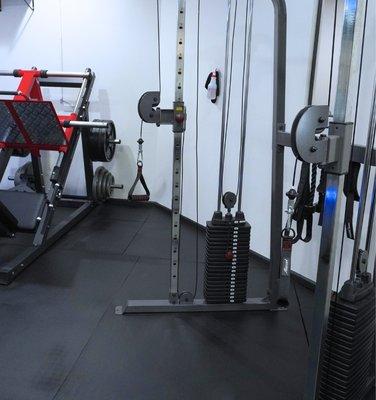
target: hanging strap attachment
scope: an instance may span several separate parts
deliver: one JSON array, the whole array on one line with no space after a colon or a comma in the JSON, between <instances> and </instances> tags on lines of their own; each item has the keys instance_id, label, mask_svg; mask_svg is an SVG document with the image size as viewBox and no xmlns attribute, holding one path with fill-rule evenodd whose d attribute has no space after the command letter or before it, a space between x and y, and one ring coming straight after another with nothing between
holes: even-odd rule
<instances>
[{"instance_id":1,"label":"hanging strap attachment","mask_svg":"<svg viewBox=\"0 0 376 400\"><path fill-rule=\"evenodd\" d=\"M360 198L357 187L358 178L360 169L360 163L356 162L351 162L350 164L349 171L345 178L344 187L344 193L346 197L345 220L346 233L348 238L354 240L355 235L354 234L353 220L354 206L355 201L359 202Z\"/></svg>"},{"instance_id":2,"label":"hanging strap attachment","mask_svg":"<svg viewBox=\"0 0 376 400\"><path fill-rule=\"evenodd\" d=\"M132 186L129 191L128 196L128 200L138 202L146 202L150 200L150 192L146 183L145 179L143 175L143 145L144 141L141 136L137 142L139 146L138 150L137 165L137 173L136 178ZM138 182L140 182L142 186L146 194L138 195L133 194Z\"/></svg>"},{"instance_id":3,"label":"hanging strap attachment","mask_svg":"<svg viewBox=\"0 0 376 400\"><path fill-rule=\"evenodd\" d=\"M298 195L296 200L293 218L297 222L296 235L293 241L294 244L300 240L307 243L312 239L312 235L313 215L316 210L316 206L314 203L314 196L316 188L316 169L313 167L311 181L310 180L310 175L311 165L303 161L301 169L301 174L298 189ZM303 233L304 225L306 225L305 232L305 236L303 237Z\"/></svg>"}]
</instances>

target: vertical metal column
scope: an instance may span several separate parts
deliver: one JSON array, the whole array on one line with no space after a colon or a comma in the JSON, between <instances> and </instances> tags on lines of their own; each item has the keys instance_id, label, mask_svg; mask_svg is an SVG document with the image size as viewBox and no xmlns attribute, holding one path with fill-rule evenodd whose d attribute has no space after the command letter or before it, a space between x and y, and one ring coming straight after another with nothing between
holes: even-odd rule
<instances>
[{"instance_id":1,"label":"vertical metal column","mask_svg":"<svg viewBox=\"0 0 376 400\"><path fill-rule=\"evenodd\" d=\"M252 34L253 18L253 7L254 5L253 0L250 0L248 7L246 11L248 16L247 48L246 57L245 85L244 92L244 102L242 105L241 135L239 163L239 169L238 204L238 211L240 212L242 207L243 189L244 167L245 150L247 130L248 103L249 93L250 80L251 60Z\"/></svg>"},{"instance_id":2,"label":"vertical metal column","mask_svg":"<svg viewBox=\"0 0 376 400\"><path fill-rule=\"evenodd\" d=\"M369 128L366 146L364 165L360 199L359 203L355 236L354 241L352 260L350 281L355 282L359 263L359 252L366 205L371 171L371 165L373 149L376 133L376 77L375 75L373 90L373 99L370 117Z\"/></svg>"},{"instance_id":3,"label":"vertical metal column","mask_svg":"<svg viewBox=\"0 0 376 400\"><path fill-rule=\"evenodd\" d=\"M271 236L270 247L270 254L271 262L269 282L269 293L272 304L276 304L279 297L279 284L281 259L281 237L283 213L283 205L284 193L283 189L284 171L284 147L278 144L278 133L285 130L285 98L286 76L286 35L287 25L286 5L283 0L273 0L275 16L274 41L274 68L273 105L273 129L272 154L271 212L270 231Z\"/></svg>"},{"instance_id":4,"label":"vertical metal column","mask_svg":"<svg viewBox=\"0 0 376 400\"><path fill-rule=\"evenodd\" d=\"M335 262L337 238L339 229L339 215L343 186L343 177L329 172L327 178L321 241L315 293L315 304L310 342L309 360L307 382L304 400L317 400L322 360L322 351L326 336ZM339 66L337 91L333 119L333 124L345 124L349 106L348 102L354 40L355 25L358 8L358 0L344 0L344 18Z\"/></svg>"},{"instance_id":5,"label":"vertical metal column","mask_svg":"<svg viewBox=\"0 0 376 400\"><path fill-rule=\"evenodd\" d=\"M183 138L185 127L184 130L174 130L173 170L172 189L172 229L171 252L170 284L169 301L174 304L179 301L179 261L181 227L181 223L180 219L181 215L182 176ZM174 109L175 113L184 113L183 93L184 85L184 64L185 60L184 56L185 44L185 0L179 0L178 5L177 51L176 68L176 81Z\"/></svg>"}]
</instances>

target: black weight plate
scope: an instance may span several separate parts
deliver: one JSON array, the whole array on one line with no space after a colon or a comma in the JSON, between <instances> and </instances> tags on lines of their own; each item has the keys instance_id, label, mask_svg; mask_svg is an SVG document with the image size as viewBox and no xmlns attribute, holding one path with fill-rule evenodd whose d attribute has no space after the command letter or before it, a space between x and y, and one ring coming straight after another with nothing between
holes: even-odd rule
<instances>
[{"instance_id":1,"label":"black weight plate","mask_svg":"<svg viewBox=\"0 0 376 400\"><path fill-rule=\"evenodd\" d=\"M232 292L236 294L245 293L247 292L247 285L239 285L233 286L224 284L222 285L215 285L209 284L211 285L206 285L205 284L204 289L211 292L212 293L218 293L216 292L223 293L227 293Z\"/></svg>"},{"instance_id":2,"label":"black weight plate","mask_svg":"<svg viewBox=\"0 0 376 400\"><path fill-rule=\"evenodd\" d=\"M224 296L226 297L216 296L205 296L204 294L205 301L209 304L222 304L239 303L243 303L245 302L247 298L243 296L238 298L231 299L230 297Z\"/></svg>"},{"instance_id":3,"label":"black weight plate","mask_svg":"<svg viewBox=\"0 0 376 400\"><path fill-rule=\"evenodd\" d=\"M223 266L216 264L212 264L214 265L206 265L205 268L208 271L212 271L212 272L216 271L224 273L230 273L233 271L240 273L238 272L247 272L249 268L248 265L238 265L234 266L230 265Z\"/></svg>"},{"instance_id":4,"label":"black weight plate","mask_svg":"<svg viewBox=\"0 0 376 400\"><path fill-rule=\"evenodd\" d=\"M93 197L95 201L103 201L103 193L102 191L103 177L106 171L106 170L103 166L99 166L96 170L94 175L92 188L93 192Z\"/></svg>"},{"instance_id":5,"label":"black weight plate","mask_svg":"<svg viewBox=\"0 0 376 400\"><path fill-rule=\"evenodd\" d=\"M114 141L116 138L116 130L113 121L100 120L96 119L92 122L108 122L110 125L106 128L91 128L88 134L88 138L89 156L92 161L108 162L112 160L114 156L116 148L116 143L110 143L110 141Z\"/></svg>"},{"instance_id":6,"label":"black weight plate","mask_svg":"<svg viewBox=\"0 0 376 400\"><path fill-rule=\"evenodd\" d=\"M206 264L210 267L226 268L226 267L230 268L234 265L238 267L248 268L249 264L248 259L243 260L238 258L235 263L235 264L230 260L231 261L226 260L224 257L214 257L208 258L207 256Z\"/></svg>"}]
</instances>

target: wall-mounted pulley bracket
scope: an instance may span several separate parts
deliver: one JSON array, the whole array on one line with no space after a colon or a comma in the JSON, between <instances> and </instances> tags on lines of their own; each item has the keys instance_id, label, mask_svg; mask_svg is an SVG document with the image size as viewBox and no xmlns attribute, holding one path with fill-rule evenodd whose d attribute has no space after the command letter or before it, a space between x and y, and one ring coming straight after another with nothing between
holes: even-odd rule
<instances>
[{"instance_id":1,"label":"wall-mounted pulley bracket","mask_svg":"<svg viewBox=\"0 0 376 400\"><path fill-rule=\"evenodd\" d=\"M328 105L320 105L318 106L308 106L302 109L298 114L293 123L291 133L291 143L294 154L299 160L312 164L317 164L330 173L338 175L347 174L349 166L351 153L351 143L353 128L353 123L339 123L333 122L329 123L329 116L330 114ZM328 133L323 132L328 128Z\"/></svg>"},{"instance_id":2,"label":"wall-mounted pulley bracket","mask_svg":"<svg viewBox=\"0 0 376 400\"><path fill-rule=\"evenodd\" d=\"M138 110L140 118L147 123L152 123L158 126L163 125L172 125L174 133L181 133L185 131L186 123L186 111L184 102L176 101L173 104L173 109L161 109L157 107L160 103L160 92L156 91L151 91L143 94L140 99L138 105Z\"/></svg>"}]
</instances>

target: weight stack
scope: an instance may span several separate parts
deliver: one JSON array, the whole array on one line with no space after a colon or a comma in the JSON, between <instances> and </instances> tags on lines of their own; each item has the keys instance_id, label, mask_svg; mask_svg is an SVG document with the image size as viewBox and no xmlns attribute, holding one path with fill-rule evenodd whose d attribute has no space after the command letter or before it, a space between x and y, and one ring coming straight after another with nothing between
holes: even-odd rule
<instances>
[{"instance_id":1,"label":"weight stack","mask_svg":"<svg viewBox=\"0 0 376 400\"><path fill-rule=\"evenodd\" d=\"M375 288L369 283L368 290L360 296L350 301L340 296L337 302L333 299L331 303L326 341L323 356L323 366L320 383L319 400L362 400L369 391L374 381L374 373L372 368L375 334ZM347 282L344 287L346 290L346 285L351 285Z\"/></svg>"},{"instance_id":2,"label":"weight stack","mask_svg":"<svg viewBox=\"0 0 376 400\"><path fill-rule=\"evenodd\" d=\"M216 213L211 221L207 221L206 232L206 261L204 279L204 296L206 303L210 304L243 303L247 300L247 292L250 244L250 234L251 226L243 219L234 218L228 213L224 218Z\"/></svg>"}]
</instances>

